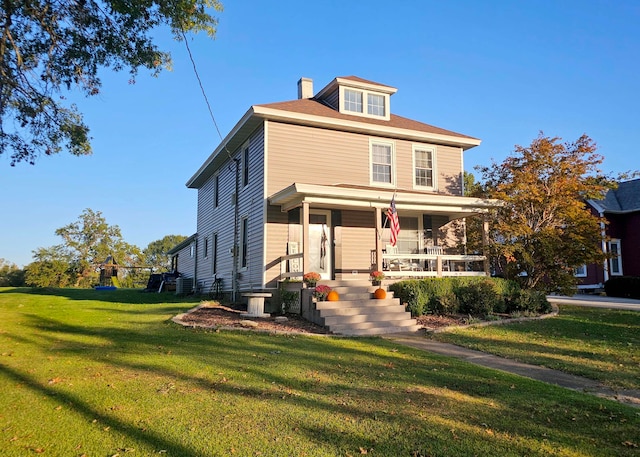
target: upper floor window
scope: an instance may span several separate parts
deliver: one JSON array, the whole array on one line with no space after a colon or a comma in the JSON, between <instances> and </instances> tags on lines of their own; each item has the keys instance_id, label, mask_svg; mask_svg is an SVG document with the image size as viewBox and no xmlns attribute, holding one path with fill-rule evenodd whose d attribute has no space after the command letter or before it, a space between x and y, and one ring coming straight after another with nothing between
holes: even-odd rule
<instances>
[{"instance_id":1,"label":"upper floor window","mask_svg":"<svg viewBox=\"0 0 640 457\"><path fill-rule=\"evenodd\" d=\"M394 170L393 143L371 142L371 180L373 183L392 184L394 183Z\"/></svg>"},{"instance_id":2,"label":"upper floor window","mask_svg":"<svg viewBox=\"0 0 640 457\"><path fill-rule=\"evenodd\" d=\"M209 238L207 237L205 237L203 247L203 257L206 258L208 257L209 245Z\"/></svg>"},{"instance_id":3,"label":"upper floor window","mask_svg":"<svg viewBox=\"0 0 640 457\"><path fill-rule=\"evenodd\" d=\"M243 149L242 162L242 183L243 187L248 185L249 181L249 149L248 145Z\"/></svg>"},{"instance_id":4,"label":"upper floor window","mask_svg":"<svg viewBox=\"0 0 640 457\"><path fill-rule=\"evenodd\" d=\"M373 94L369 93L367 97L368 101L367 106L367 110L368 114L379 116L385 116L385 100L383 95Z\"/></svg>"},{"instance_id":5,"label":"upper floor window","mask_svg":"<svg viewBox=\"0 0 640 457\"><path fill-rule=\"evenodd\" d=\"M213 195L214 202L214 207L218 208L219 204L219 175L215 175L214 178L214 190L213 188L214 196Z\"/></svg>"},{"instance_id":6,"label":"upper floor window","mask_svg":"<svg viewBox=\"0 0 640 457\"><path fill-rule=\"evenodd\" d=\"M340 112L354 115L375 118L382 118L388 120L390 119L389 112L389 95L387 94L364 90L342 87L340 93L341 98L340 103Z\"/></svg>"},{"instance_id":7,"label":"upper floor window","mask_svg":"<svg viewBox=\"0 0 640 457\"><path fill-rule=\"evenodd\" d=\"M434 168L435 150L431 148L417 147L413 150L414 156L414 184L416 187L420 187L432 189L435 188L435 179Z\"/></svg>"},{"instance_id":8,"label":"upper floor window","mask_svg":"<svg viewBox=\"0 0 640 457\"><path fill-rule=\"evenodd\" d=\"M364 112L363 111L363 92L349 89L344 89L344 110L349 111L360 113Z\"/></svg>"}]
</instances>

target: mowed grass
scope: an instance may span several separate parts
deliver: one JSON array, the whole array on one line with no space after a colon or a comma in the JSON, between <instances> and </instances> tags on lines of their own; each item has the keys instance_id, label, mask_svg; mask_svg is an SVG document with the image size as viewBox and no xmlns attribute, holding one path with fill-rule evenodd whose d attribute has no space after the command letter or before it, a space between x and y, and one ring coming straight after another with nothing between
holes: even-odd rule
<instances>
[{"instance_id":1,"label":"mowed grass","mask_svg":"<svg viewBox=\"0 0 640 457\"><path fill-rule=\"evenodd\" d=\"M596 380L613 388L632 389L640 390L640 312L569 306L561 305L559 315L553 318L502 325L479 327L470 327L433 335L435 339L498 355L523 362L539 365Z\"/></svg>"},{"instance_id":2,"label":"mowed grass","mask_svg":"<svg viewBox=\"0 0 640 457\"><path fill-rule=\"evenodd\" d=\"M625 405L419 351L377 338L357 339L271 335L252 332L209 331L184 328L171 322L169 318L198 304L169 295L126 291L58 290L0 289L0 455L103 456L359 456L629 456L638 454L640 411Z\"/></svg>"}]
</instances>

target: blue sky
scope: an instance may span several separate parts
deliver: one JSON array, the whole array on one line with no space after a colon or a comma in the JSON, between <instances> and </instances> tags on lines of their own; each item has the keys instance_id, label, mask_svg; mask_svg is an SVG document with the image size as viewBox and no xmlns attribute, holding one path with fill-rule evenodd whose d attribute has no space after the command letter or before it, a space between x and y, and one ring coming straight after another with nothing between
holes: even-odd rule
<instances>
[{"instance_id":1,"label":"blue sky","mask_svg":"<svg viewBox=\"0 0 640 457\"><path fill-rule=\"evenodd\" d=\"M283 0L278 2L226 0L215 41L199 34L189 39L198 70L223 137L252 105L295 99L299 77L313 78L316 92L337 76L354 75L398 88L390 102L393 113L479 138L483 144L465 152L465 169L502 160L517 145L528 145L540 132L570 141L585 133L597 143L604 158L603 172L615 173L640 169L640 157L633 139L640 123L640 1L430 1L341 1L307 2ZM10 167L8 157L0 157L0 180L3 199L0 226L0 257L22 266L32 262L32 250L61 243L54 230L76 220L85 208L101 211L109 224L120 226L125 240L142 248L168 234L192 235L196 229L196 190L187 189L185 184L220 141L207 110L184 45L173 41L167 32L158 31L160 46L173 54L173 70L154 78L142 72L132 86L126 73L102 72L103 86L100 96L89 98L70 93L92 131L94 155L77 159L65 153L40 159L34 167L26 164Z\"/></svg>"}]
</instances>

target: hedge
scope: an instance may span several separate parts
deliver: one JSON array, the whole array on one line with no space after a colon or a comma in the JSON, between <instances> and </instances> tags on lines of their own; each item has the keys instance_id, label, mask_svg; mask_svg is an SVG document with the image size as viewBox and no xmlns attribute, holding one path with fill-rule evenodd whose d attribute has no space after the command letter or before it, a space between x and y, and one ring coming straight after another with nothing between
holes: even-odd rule
<instances>
[{"instance_id":1,"label":"hedge","mask_svg":"<svg viewBox=\"0 0 640 457\"><path fill-rule=\"evenodd\" d=\"M620 276L616 277L613 277L606 281L604 285L606 295L611 297L630 298L640 299L640 277L630 276Z\"/></svg>"},{"instance_id":2,"label":"hedge","mask_svg":"<svg viewBox=\"0 0 640 457\"><path fill-rule=\"evenodd\" d=\"M393 291L414 317L426 314L452 314L461 313L482 317L495 313L530 313L535 314L547 312L552 309L543 292L522 290L516 282L498 278L472 277L447 277L445 278L428 278L417 280L409 280L397 282L389 286L389 290Z\"/></svg>"}]
</instances>

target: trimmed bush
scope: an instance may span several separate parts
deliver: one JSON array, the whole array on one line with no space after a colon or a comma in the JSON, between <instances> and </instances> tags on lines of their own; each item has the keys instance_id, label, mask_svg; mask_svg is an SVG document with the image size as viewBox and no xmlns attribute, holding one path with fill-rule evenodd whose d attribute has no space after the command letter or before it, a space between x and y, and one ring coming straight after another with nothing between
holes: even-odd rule
<instances>
[{"instance_id":1,"label":"trimmed bush","mask_svg":"<svg viewBox=\"0 0 640 457\"><path fill-rule=\"evenodd\" d=\"M394 296L399 298L414 317L426 314L450 314L463 313L478 317L485 317L492 313L544 313L550 310L551 306L542 292L522 290L516 282L500 278L470 277L447 277L445 278L427 278L420 280L410 280L398 282L390 285L388 289L394 292Z\"/></svg>"},{"instance_id":2,"label":"trimmed bush","mask_svg":"<svg viewBox=\"0 0 640 457\"><path fill-rule=\"evenodd\" d=\"M606 295L610 297L629 298L640 299L640 277L630 276L620 276L616 277L613 277L606 281L604 285Z\"/></svg>"},{"instance_id":3,"label":"trimmed bush","mask_svg":"<svg viewBox=\"0 0 640 457\"><path fill-rule=\"evenodd\" d=\"M454 291L459 303L459 312L477 317L485 317L493 312L494 306L501 301L503 301L501 295L499 295L492 281L486 280L471 283L459 287Z\"/></svg>"}]
</instances>

